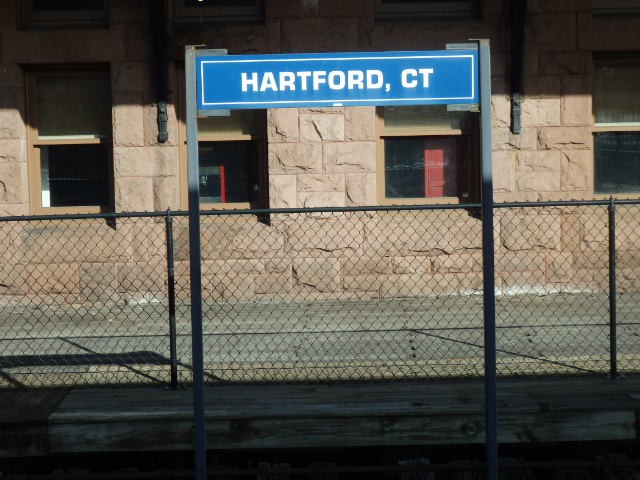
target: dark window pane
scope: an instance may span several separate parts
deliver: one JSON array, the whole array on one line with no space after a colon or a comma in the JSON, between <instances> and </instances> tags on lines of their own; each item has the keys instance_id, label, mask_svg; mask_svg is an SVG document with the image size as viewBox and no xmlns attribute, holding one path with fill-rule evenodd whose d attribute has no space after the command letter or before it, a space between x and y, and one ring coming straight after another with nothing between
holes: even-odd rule
<instances>
[{"instance_id":1,"label":"dark window pane","mask_svg":"<svg viewBox=\"0 0 640 480\"><path fill-rule=\"evenodd\" d=\"M257 6L256 0L205 0L201 1L195 0L184 0L184 7L235 7L233 8L241 7L253 7Z\"/></svg>"},{"instance_id":2,"label":"dark window pane","mask_svg":"<svg viewBox=\"0 0 640 480\"><path fill-rule=\"evenodd\" d=\"M456 18L465 18L476 17L480 14L481 8L481 0L379 0L377 7L377 17L385 19L403 19Z\"/></svg>"},{"instance_id":3,"label":"dark window pane","mask_svg":"<svg viewBox=\"0 0 640 480\"><path fill-rule=\"evenodd\" d=\"M33 10L37 12L74 11L100 11L105 9L104 0L33 0Z\"/></svg>"},{"instance_id":4,"label":"dark window pane","mask_svg":"<svg viewBox=\"0 0 640 480\"><path fill-rule=\"evenodd\" d=\"M248 141L230 141L226 142L199 142L199 150L200 198L203 203L223 203L248 202L252 200L252 194L256 188L256 178L254 168L256 164L256 152L255 143Z\"/></svg>"},{"instance_id":5,"label":"dark window pane","mask_svg":"<svg viewBox=\"0 0 640 480\"><path fill-rule=\"evenodd\" d=\"M640 132L609 132L595 134L595 193L630 193L640 192Z\"/></svg>"},{"instance_id":6,"label":"dark window pane","mask_svg":"<svg viewBox=\"0 0 640 480\"><path fill-rule=\"evenodd\" d=\"M609 16L636 15L640 13L640 2L637 0L592 0L592 12L594 16Z\"/></svg>"},{"instance_id":7,"label":"dark window pane","mask_svg":"<svg viewBox=\"0 0 640 480\"><path fill-rule=\"evenodd\" d=\"M438 4L442 4L444 0L382 0L381 3L384 4ZM460 3L464 4L469 3L465 0L459 1L450 1L447 3Z\"/></svg>"},{"instance_id":8,"label":"dark window pane","mask_svg":"<svg viewBox=\"0 0 640 480\"><path fill-rule=\"evenodd\" d=\"M175 2L176 10L176 20L178 24L188 25L191 24L211 24L231 22L253 22L262 20L264 16L264 0L183 0Z\"/></svg>"},{"instance_id":9,"label":"dark window pane","mask_svg":"<svg viewBox=\"0 0 640 480\"><path fill-rule=\"evenodd\" d=\"M64 206L77 206L108 205L108 154L107 145L67 145L41 146L42 185L43 206L59 207Z\"/></svg>"},{"instance_id":10,"label":"dark window pane","mask_svg":"<svg viewBox=\"0 0 640 480\"><path fill-rule=\"evenodd\" d=\"M422 138L403 138L401 139L389 139L385 140L385 193L387 198L419 198L424 197L424 159L423 148L424 142Z\"/></svg>"}]
</instances>

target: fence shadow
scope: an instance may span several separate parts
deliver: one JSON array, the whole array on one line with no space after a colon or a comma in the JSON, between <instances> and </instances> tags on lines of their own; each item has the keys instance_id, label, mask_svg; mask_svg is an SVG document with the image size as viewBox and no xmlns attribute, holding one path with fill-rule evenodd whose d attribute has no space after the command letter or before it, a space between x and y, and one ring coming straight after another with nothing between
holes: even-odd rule
<instances>
[{"instance_id":1,"label":"fence shadow","mask_svg":"<svg viewBox=\"0 0 640 480\"><path fill-rule=\"evenodd\" d=\"M123 366L143 364L150 365L169 365L171 361L167 358L154 352L146 351L132 351L121 353L109 353L105 354L101 353L65 354L5 355L0 355L0 369L6 369L22 367L29 367L44 366L48 367L63 366L117 365Z\"/></svg>"}]
</instances>

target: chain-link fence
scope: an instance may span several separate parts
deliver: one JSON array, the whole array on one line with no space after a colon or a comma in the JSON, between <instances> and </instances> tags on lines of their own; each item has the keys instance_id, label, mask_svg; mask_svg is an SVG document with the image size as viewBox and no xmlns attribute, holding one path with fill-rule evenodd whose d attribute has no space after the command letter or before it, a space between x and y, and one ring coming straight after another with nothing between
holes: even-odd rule
<instances>
[{"instance_id":1,"label":"chain-link fence","mask_svg":"<svg viewBox=\"0 0 640 480\"><path fill-rule=\"evenodd\" d=\"M0 384L11 386L110 384L145 381L164 382L169 378L169 330L165 223L162 218L133 216L102 217L10 219L0 222L0 253L2 260L0 276Z\"/></svg>"},{"instance_id":2,"label":"chain-link fence","mask_svg":"<svg viewBox=\"0 0 640 480\"><path fill-rule=\"evenodd\" d=\"M601 202L594 204L545 204L505 205L495 211L497 313L498 371L504 375L587 373L607 373L616 376L619 370L631 372L640 369L640 345L633 346L640 331L638 322L629 315L640 298L638 284L640 270L624 269L627 281L618 283L616 289L614 260L616 256L610 245L618 245L617 259L628 265L640 250L640 237L632 234L640 225L640 210L637 205L628 205L624 216L618 215L617 241L613 238L615 222L615 206ZM615 295L628 299L625 307L611 308ZM615 326L620 329L616 337Z\"/></svg>"},{"instance_id":3,"label":"chain-link fence","mask_svg":"<svg viewBox=\"0 0 640 480\"><path fill-rule=\"evenodd\" d=\"M201 215L201 247L205 378L210 383L366 381L386 379L448 379L483 376L483 257L479 208L468 206L211 212ZM0 386L187 384L191 382L191 351L188 218L183 212L127 215L0 218ZM611 374L640 371L640 324L635 315L640 305L640 204L567 203L498 205L495 211L495 245L498 369L499 375L542 375L576 373Z\"/></svg>"}]
</instances>

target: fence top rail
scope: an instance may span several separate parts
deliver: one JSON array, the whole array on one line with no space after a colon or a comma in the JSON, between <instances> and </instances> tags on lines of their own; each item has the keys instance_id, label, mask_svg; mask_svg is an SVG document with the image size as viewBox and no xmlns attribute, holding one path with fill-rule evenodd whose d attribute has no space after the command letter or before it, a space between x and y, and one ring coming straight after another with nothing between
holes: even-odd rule
<instances>
[{"instance_id":1,"label":"fence top rail","mask_svg":"<svg viewBox=\"0 0 640 480\"><path fill-rule=\"evenodd\" d=\"M612 197L608 199L588 200L551 201L527 202L506 202L494 204L494 208L515 208L538 207L558 207L581 206L608 206L612 204L619 205L640 205L640 199L616 199Z\"/></svg>"},{"instance_id":2,"label":"fence top rail","mask_svg":"<svg viewBox=\"0 0 640 480\"><path fill-rule=\"evenodd\" d=\"M332 213L367 212L412 211L439 210L479 210L482 206L478 203L468 203L466 204L439 204L368 206L337 207L297 208L268 208L246 209L204 210L199 213L204 216L262 215L291 214ZM173 211L168 210L152 212L117 212L94 214L65 214L43 215L0 216L0 222L97 219L112 220L128 218L153 218L176 217L188 217L188 211L180 210ZM533 202L506 202L494 204L494 208L561 207L578 206L607 206L612 204L619 205L640 205L640 199L611 199L598 200L547 201Z\"/></svg>"},{"instance_id":3,"label":"fence top rail","mask_svg":"<svg viewBox=\"0 0 640 480\"><path fill-rule=\"evenodd\" d=\"M212 210L202 211L200 215L232 215L245 214L266 215L289 214L335 213L371 212L406 211L435 210L455 210L478 209L482 204L470 203L468 204L451 204L399 205L377 206L330 207L300 208L251 209L239 210Z\"/></svg>"},{"instance_id":4,"label":"fence top rail","mask_svg":"<svg viewBox=\"0 0 640 480\"><path fill-rule=\"evenodd\" d=\"M241 209L209 210L203 210L199 213L204 216L260 215L291 214L333 213L388 211L440 210L469 209L478 209L482 205L474 203L464 204L412 205L334 207L300 208L277 208ZM69 214L47 215L15 216L6 216L0 217L0 222L17 221L64 220L99 219L111 220L120 218L177 217L187 217L190 212L182 210L173 211L172 210L153 212L127 212L92 214Z\"/></svg>"},{"instance_id":5,"label":"fence top rail","mask_svg":"<svg viewBox=\"0 0 640 480\"><path fill-rule=\"evenodd\" d=\"M0 222L38 221L57 220L72 220L95 219L113 220L123 218L144 218L174 216L177 212L164 211L160 212L141 212L99 213L77 214L63 214L41 215L6 216L0 217Z\"/></svg>"}]
</instances>

